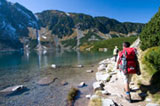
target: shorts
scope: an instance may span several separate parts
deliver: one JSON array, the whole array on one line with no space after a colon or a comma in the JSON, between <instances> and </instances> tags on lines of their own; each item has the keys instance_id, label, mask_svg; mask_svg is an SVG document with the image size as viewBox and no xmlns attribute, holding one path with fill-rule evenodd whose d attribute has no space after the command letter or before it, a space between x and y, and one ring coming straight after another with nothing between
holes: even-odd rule
<instances>
[{"instance_id":1,"label":"shorts","mask_svg":"<svg viewBox=\"0 0 160 106\"><path fill-rule=\"evenodd\" d=\"M131 80L132 74L124 74L121 70L120 72L121 76L125 84L128 83L129 84Z\"/></svg>"}]
</instances>

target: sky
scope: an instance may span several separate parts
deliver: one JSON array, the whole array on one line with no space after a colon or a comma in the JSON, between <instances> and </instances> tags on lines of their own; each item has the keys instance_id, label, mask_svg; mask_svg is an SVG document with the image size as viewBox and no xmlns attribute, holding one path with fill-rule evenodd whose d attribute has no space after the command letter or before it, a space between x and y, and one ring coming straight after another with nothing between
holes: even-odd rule
<instances>
[{"instance_id":1,"label":"sky","mask_svg":"<svg viewBox=\"0 0 160 106\"><path fill-rule=\"evenodd\" d=\"M7 0L14 3L17 2L24 6L30 10L34 13L41 12L45 10L60 10L66 12L84 13L93 16L105 16L111 18L113 18L121 22L130 22L147 23L154 15L158 10L160 6L160 0Z\"/></svg>"}]
</instances>

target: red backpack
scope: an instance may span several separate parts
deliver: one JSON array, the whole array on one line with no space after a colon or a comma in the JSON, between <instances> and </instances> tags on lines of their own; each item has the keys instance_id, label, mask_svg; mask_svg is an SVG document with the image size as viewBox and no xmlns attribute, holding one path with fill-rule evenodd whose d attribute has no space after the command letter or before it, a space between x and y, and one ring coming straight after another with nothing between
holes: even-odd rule
<instances>
[{"instance_id":1,"label":"red backpack","mask_svg":"<svg viewBox=\"0 0 160 106\"><path fill-rule=\"evenodd\" d=\"M119 66L120 70L124 72L124 74L128 74L126 73L130 74L134 74L137 73L137 62L136 53L136 49L134 48L124 48L119 54L120 61L120 65Z\"/></svg>"}]
</instances>

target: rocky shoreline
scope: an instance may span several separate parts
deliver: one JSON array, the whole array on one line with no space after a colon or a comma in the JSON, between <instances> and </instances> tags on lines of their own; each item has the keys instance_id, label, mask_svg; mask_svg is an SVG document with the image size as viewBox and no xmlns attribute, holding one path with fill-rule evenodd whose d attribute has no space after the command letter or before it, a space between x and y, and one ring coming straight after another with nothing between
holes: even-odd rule
<instances>
[{"instance_id":1,"label":"rocky shoreline","mask_svg":"<svg viewBox=\"0 0 160 106\"><path fill-rule=\"evenodd\" d=\"M94 93L91 95L86 95L86 99L87 98L90 100L88 106L160 106L159 104L154 104L150 98L145 98L145 100L142 99L145 94L144 93L140 91L139 86L134 82L130 82L131 94L133 102L134 103L129 103L129 102L125 100L124 96L125 94L123 85L123 81L120 74L119 70L116 69L114 59L113 57L101 61L100 63L99 61L99 65L97 69L98 70L95 74L96 82L93 83L93 85Z\"/></svg>"},{"instance_id":2,"label":"rocky shoreline","mask_svg":"<svg viewBox=\"0 0 160 106\"><path fill-rule=\"evenodd\" d=\"M35 79L36 83L32 83L32 85L28 85L27 88L32 88L30 87L34 85L35 85L35 89L41 89L40 91L36 90L36 95L39 95L39 92L41 92L45 90L45 95L43 95L44 100L51 100L46 103L45 101L41 102L37 100L39 105L44 103L49 106L53 104L54 102L55 106L59 106L61 103L61 106L65 105L65 99L64 97L72 86L77 87L80 91L81 92L79 96L76 100L74 104L74 106L122 106L160 106L157 104L151 104L152 100L149 98L144 99L146 100L142 100L140 96L144 96L146 94L141 93L138 86L133 82L130 83L130 87L135 92L131 92L132 98L134 101L134 103L129 103L124 99L123 80L122 80L118 70L116 69L115 68L115 64L114 59L113 57L100 61L100 62L93 65L87 66L78 65L74 67L67 68L66 71L62 71L61 72L62 68L59 68L52 64L47 70L41 71L40 75L43 75L43 77L39 77ZM9 92L17 91L22 90L22 88L26 87L25 83L24 87L19 85L14 87L14 86L2 91ZM29 94L26 96L32 96L32 89L31 89ZM66 74L67 70L71 70L69 71L73 74L71 78L71 73ZM57 98L58 95L61 96L63 95L63 99L61 98ZM38 86L40 85L48 85L46 86ZM21 96L25 96L27 95L21 94ZM56 104L55 103L55 102L61 102ZM65 75L62 77L63 73ZM31 103L32 105L36 103ZM53 76L55 77L51 77L51 75ZM54 87L58 87L58 89L56 88ZM66 78L68 75L67 79ZM51 91L52 93L49 92ZM47 95L50 94L49 96ZM29 98L28 101L30 100Z\"/></svg>"}]
</instances>

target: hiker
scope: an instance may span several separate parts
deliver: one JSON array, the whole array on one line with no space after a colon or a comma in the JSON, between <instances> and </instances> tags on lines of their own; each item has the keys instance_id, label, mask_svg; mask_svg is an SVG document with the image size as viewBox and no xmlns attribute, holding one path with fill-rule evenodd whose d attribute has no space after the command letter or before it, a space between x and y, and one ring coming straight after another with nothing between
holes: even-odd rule
<instances>
[{"instance_id":1,"label":"hiker","mask_svg":"<svg viewBox=\"0 0 160 106\"><path fill-rule=\"evenodd\" d=\"M131 103L132 102L131 98L129 85L131 78L132 74L136 74L138 75L142 74L140 72L138 60L137 55L137 50L135 48L131 48L130 45L130 43L128 42L124 42L123 45L123 50L118 53L117 65L117 69L119 69L121 74L124 81L124 89L126 93L125 99Z\"/></svg>"},{"instance_id":2,"label":"hiker","mask_svg":"<svg viewBox=\"0 0 160 106\"><path fill-rule=\"evenodd\" d=\"M116 45L113 51L113 55L115 58L115 63L117 60L117 58L119 50L118 49Z\"/></svg>"}]
</instances>

